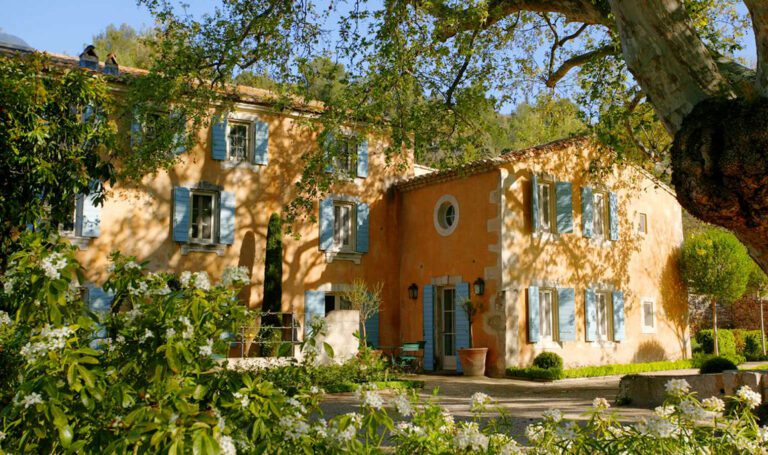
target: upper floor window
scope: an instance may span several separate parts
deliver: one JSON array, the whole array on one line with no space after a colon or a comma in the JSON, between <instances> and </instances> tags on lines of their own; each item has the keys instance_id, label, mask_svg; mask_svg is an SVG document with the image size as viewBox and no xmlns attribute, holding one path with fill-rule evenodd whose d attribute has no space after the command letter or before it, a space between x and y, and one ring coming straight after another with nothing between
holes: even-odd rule
<instances>
[{"instance_id":1,"label":"upper floor window","mask_svg":"<svg viewBox=\"0 0 768 455\"><path fill-rule=\"evenodd\" d=\"M342 251L354 251L355 228L356 224L354 221L355 211L355 205L345 201L334 201L334 208L333 237L333 246L335 250Z\"/></svg>"},{"instance_id":2,"label":"upper floor window","mask_svg":"<svg viewBox=\"0 0 768 455\"><path fill-rule=\"evenodd\" d=\"M647 214L645 213L640 212L639 214L638 212L636 224L637 233L642 234L647 234L648 230L647 223Z\"/></svg>"},{"instance_id":3,"label":"upper floor window","mask_svg":"<svg viewBox=\"0 0 768 455\"><path fill-rule=\"evenodd\" d=\"M71 237L77 235L78 205L78 198L72 197L70 200L71 207L68 212L68 217L59 224L59 231L63 236L67 236Z\"/></svg>"},{"instance_id":4,"label":"upper floor window","mask_svg":"<svg viewBox=\"0 0 768 455\"><path fill-rule=\"evenodd\" d=\"M605 192L594 192L594 236L598 238L604 238L609 231L609 210L608 197Z\"/></svg>"},{"instance_id":5,"label":"upper floor window","mask_svg":"<svg viewBox=\"0 0 768 455\"><path fill-rule=\"evenodd\" d=\"M538 182L537 188L539 204L538 217L540 231L549 232L553 231L555 216L555 195L554 182L548 181Z\"/></svg>"},{"instance_id":6,"label":"upper floor window","mask_svg":"<svg viewBox=\"0 0 768 455\"><path fill-rule=\"evenodd\" d=\"M596 298L597 333L597 340L611 340L613 337L612 330L613 326L612 322L613 318L612 303L612 297L610 292L596 292L595 296Z\"/></svg>"},{"instance_id":7,"label":"upper floor window","mask_svg":"<svg viewBox=\"0 0 768 455\"><path fill-rule=\"evenodd\" d=\"M340 295L329 293L325 293L325 313L326 315L333 311L338 310L348 310L352 309L351 302Z\"/></svg>"},{"instance_id":8,"label":"upper floor window","mask_svg":"<svg viewBox=\"0 0 768 455\"><path fill-rule=\"evenodd\" d=\"M189 236L190 242L201 243L215 243L216 235L216 222L217 216L214 215L217 213L216 204L216 194L212 192L198 191L192 191L191 196L192 207L190 225L190 234Z\"/></svg>"},{"instance_id":9,"label":"upper floor window","mask_svg":"<svg viewBox=\"0 0 768 455\"><path fill-rule=\"evenodd\" d=\"M655 302L651 299L643 299L641 308L642 314L642 328L644 333L650 333L655 331Z\"/></svg>"},{"instance_id":10,"label":"upper floor window","mask_svg":"<svg viewBox=\"0 0 768 455\"><path fill-rule=\"evenodd\" d=\"M240 162L249 161L251 153L250 147L251 127L251 122L230 121L228 139L228 160L236 162Z\"/></svg>"},{"instance_id":11,"label":"upper floor window","mask_svg":"<svg viewBox=\"0 0 768 455\"><path fill-rule=\"evenodd\" d=\"M357 141L352 137L344 137L339 140L337 153L334 159L334 168L343 174L353 177L357 175Z\"/></svg>"}]
</instances>

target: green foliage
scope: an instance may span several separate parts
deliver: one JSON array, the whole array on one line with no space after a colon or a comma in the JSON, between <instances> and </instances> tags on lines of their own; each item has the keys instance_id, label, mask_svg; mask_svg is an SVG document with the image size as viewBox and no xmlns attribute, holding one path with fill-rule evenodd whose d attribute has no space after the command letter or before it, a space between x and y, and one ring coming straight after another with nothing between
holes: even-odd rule
<instances>
[{"instance_id":1,"label":"green foliage","mask_svg":"<svg viewBox=\"0 0 768 455\"><path fill-rule=\"evenodd\" d=\"M720 329L718 332L718 344L721 355L737 354L735 337L732 331L725 329ZM710 354L714 353L714 343L713 330L707 329L696 333L695 338L703 353Z\"/></svg>"},{"instance_id":2,"label":"green foliage","mask_svg":"<svg viewBox=\"0 0 768 455\"><path fill-rule=\"evenodd\" d=\"M768 276L757 264L753 262L752 265L747 283L747 291L756 295L760 299L764 299L768 298Z\"/></svg>"},{"instance_id":3,"label":"green foliage","mask_svg":"<svg viewBox=\"0 0 768 455\"><path fill-rule=\"evenodd\" d=\"M514 378L528 379L552 381L564 378L564 374L562 368L543 368L535 366L522 368L514 367L507 367L506 372L507 376Z\"/></svg>"},{"instance_id":4,"label":"green foliage","mask_svg":"<svg viewBox=\"0 0 768 455\"><path fill-rule=\"evenodd\" d=\"M562 98L557 98L548 93L542 93L536 100L534 104L523 103L518 105L514 113L506 119L508 127L510 142L507 147L514 150L530 147L588 132L587 127L580 118L578 108L572 101Z\"/></svg>"},{"instance_id":5,"label":"green foliage","mask_svg":"<svg viewBox=\"0 0 768 455\"><path fill-rule=\"evenodd\" d=\"M553 352L542 352L534 358L533 362L533 366L545 369L563 369L563 361L562 357L557 354Z\"/></svg>"},{"instance_id":6,"label":"green foliage","mask_svg":"<svg viewBox=\"0 0 768 455\"><path fill-rule=\"evenodd\" d=\"M264 272L264 302L262 310L272 312L278 312L282 311L281 305L282 299L282 268L283 264L282 249L282 223L279 214L273 213L270 217L267 232Z\"/></svg>"},{"instance_id":7,"label":"green foliage","mask_svg":"<svg viewBox=\"0 0 768 455\"><path fill-rule=\"evenodd\" d=\"M625 364L614 364L573 368L564 370L564 377L569 378L580 378L635 374L645 372L661 371L692 368L693 364L691 360L678 360L676 361L665 361Z\"/></svg>"},{"instance_id":8,"label":"green foliage","mask_svg":"<svg viewBox=\"0 0 768 455\"><path fill-rule=\"evenodd\" d=\"M350 302L351 309L358 311L362 331L360 339L360 344L365 347L363 352L367 352L368 345L365 323L368 320L380 311L381 301L381 295L383 287L383 282L379 282L374 285L370 286L362 279L355 279L342 293L342 298Z\"/></svg>"},{"instance_id":9,"label":"green foliage","mask_svg":"<svg viewBox=\"0 0 768 455\"><path fill-rule=\"evenodd\" d=\"M705 354L700 352L693 354L692 363L692 367L696 368L700 368L705 362L712 358L717 357L713 354ZM739 354L724 354L719 356L727 359L737 365L744 363L746 359L743 355Z\"/></svg>"},{"instance_id":10,"label":"green foliage","mask_svg":"<svg viewBox=\"0 0 768 455\"><path fill-rule=\"evenodd\" d=\"M105 30L99 33L92 38L92 43L99 58L103 61L109 53L114 53L119 65L123 66L146 69L150 68L152 63L151 47L147 42L158 38L156 33L150 30L138 31L126 23L122 23L119 27L112 24L108 25Z\"/></svg>"},{"instance_id":11,"label":"green foliage","mask_svg":"<svg viewBox=\"0 0 768 455\"><path fill-rule=\"evenodd\" d=\"M720 229L711 228L695 234L685 240L682 249L680 261L681 271L684 279L690 287L692 292L707 296L718 303L729 304L743 295L753 266L753 262L747 253L746 249L733 234Z\"/></svg>"},{"instance_id":12,"label":"green foliage","mask_svg":"<svg viewBox=\"0 0 768 455\"><path fill-rule=\"evenodd\" d=\"M727 370L736 370L737 368L736 364L730 360L724 357L715 357L709 359L703 363L699 371L700 374L720 373Z\"/></svg>"}]
</instances>

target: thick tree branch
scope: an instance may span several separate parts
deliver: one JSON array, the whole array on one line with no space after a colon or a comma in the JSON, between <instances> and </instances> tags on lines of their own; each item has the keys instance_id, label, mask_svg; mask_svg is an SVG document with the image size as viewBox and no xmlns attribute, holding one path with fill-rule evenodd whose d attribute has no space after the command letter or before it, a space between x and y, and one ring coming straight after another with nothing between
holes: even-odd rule
<instances>
[{"instance_id":1,"label":"thick tree branch","mask_svg":"<svg viewBox=\"0 0 768 455\"><path fill-rule=\"evenodd\" d=\"M451 7L440 1L416 0L413 2L441 21L437 35L441 40L446 40L463 31L472 30L479 28L485 29L491 27L508 16L523 11L538 13L555 13L563 15L567 22L576 22L591 25L602 25L609 28L613 27L613 23L609 19L608 15L610 11L606 8L600 7L590 0L492 0L488 3L487 14L475 7L460 10Z\"/></svg>"},{"instance_id":2,"label":"thick tree branch","mask_svg":"<svg viewBox=\"0 0 768 455\"><path fill-rule=\"evenodd\" d=\"M750 12L755 39L757 54L757 76L755 80L755 85L758 93L762 96L768 96L768 3L764 0L744 0L744 2Z\"/></svg>"},{"instance_id":3,"label":"thick tree branch","mask_svg":"<svg viewBox=\"0 0 768 455\"><path fill-rule=\"evenodd\" d=\"M547 87L552 88L572 69L585 64L596 58L603 57L615 54L615 48L611 45L606 45L588 52L570 58L563 62L554 72L550 72L549 76L545 82Z\"/></svg>"}]
</instances>

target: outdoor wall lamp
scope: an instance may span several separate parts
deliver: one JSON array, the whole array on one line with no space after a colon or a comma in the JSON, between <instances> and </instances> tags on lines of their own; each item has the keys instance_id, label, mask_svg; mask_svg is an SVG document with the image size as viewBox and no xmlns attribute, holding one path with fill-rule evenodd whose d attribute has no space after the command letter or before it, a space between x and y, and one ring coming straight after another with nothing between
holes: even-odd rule
<instances>
[{"instance_id":1,"label":"outdoor wall lamp","mask_svg":"<svg viewBox=\"0 0 768 455\"><path fill-rule=\"evenodd\" d=\"M475 295L480 296L484 294L485 288L485 283L483 279L478 277L473 283Z\"/></svg>"},{"instance_id":2,"label":"outdoor wall lamp","mask_svg":"<svg viewBox=\"0 0 768 455\"><path fill-rule=\"evenodd\" d=\"M408 294L410 299L415 300L418 298L418 286L414 283L412 283L408 288Z\"/></svg>"}]
</instances>

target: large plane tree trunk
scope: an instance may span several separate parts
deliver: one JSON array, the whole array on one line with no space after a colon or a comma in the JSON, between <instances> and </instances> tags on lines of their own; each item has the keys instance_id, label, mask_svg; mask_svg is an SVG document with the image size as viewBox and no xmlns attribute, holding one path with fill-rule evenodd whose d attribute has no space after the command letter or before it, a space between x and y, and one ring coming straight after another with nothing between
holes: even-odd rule
<instances>
[{"instance_id":1,"label":"large plane tree trunk","mask_svg":"<svg viewBox=\"0 0 768 455\"><path fill-rule=\"evenodd\" d=\"M622 52L629 68L668 130L674 137L672 152L672 179L680 204L695 216L705 221L728 228L746 245L751 255L764 271L768 271L768 98L764 98L768 81L764 51L768 53L768 4L761 0L745 1L752 14L759 54L757 79L746 84L728 72L708 50L691 25L680 0L609 0L622 45Z\"/></svg>"}]
</instances>

